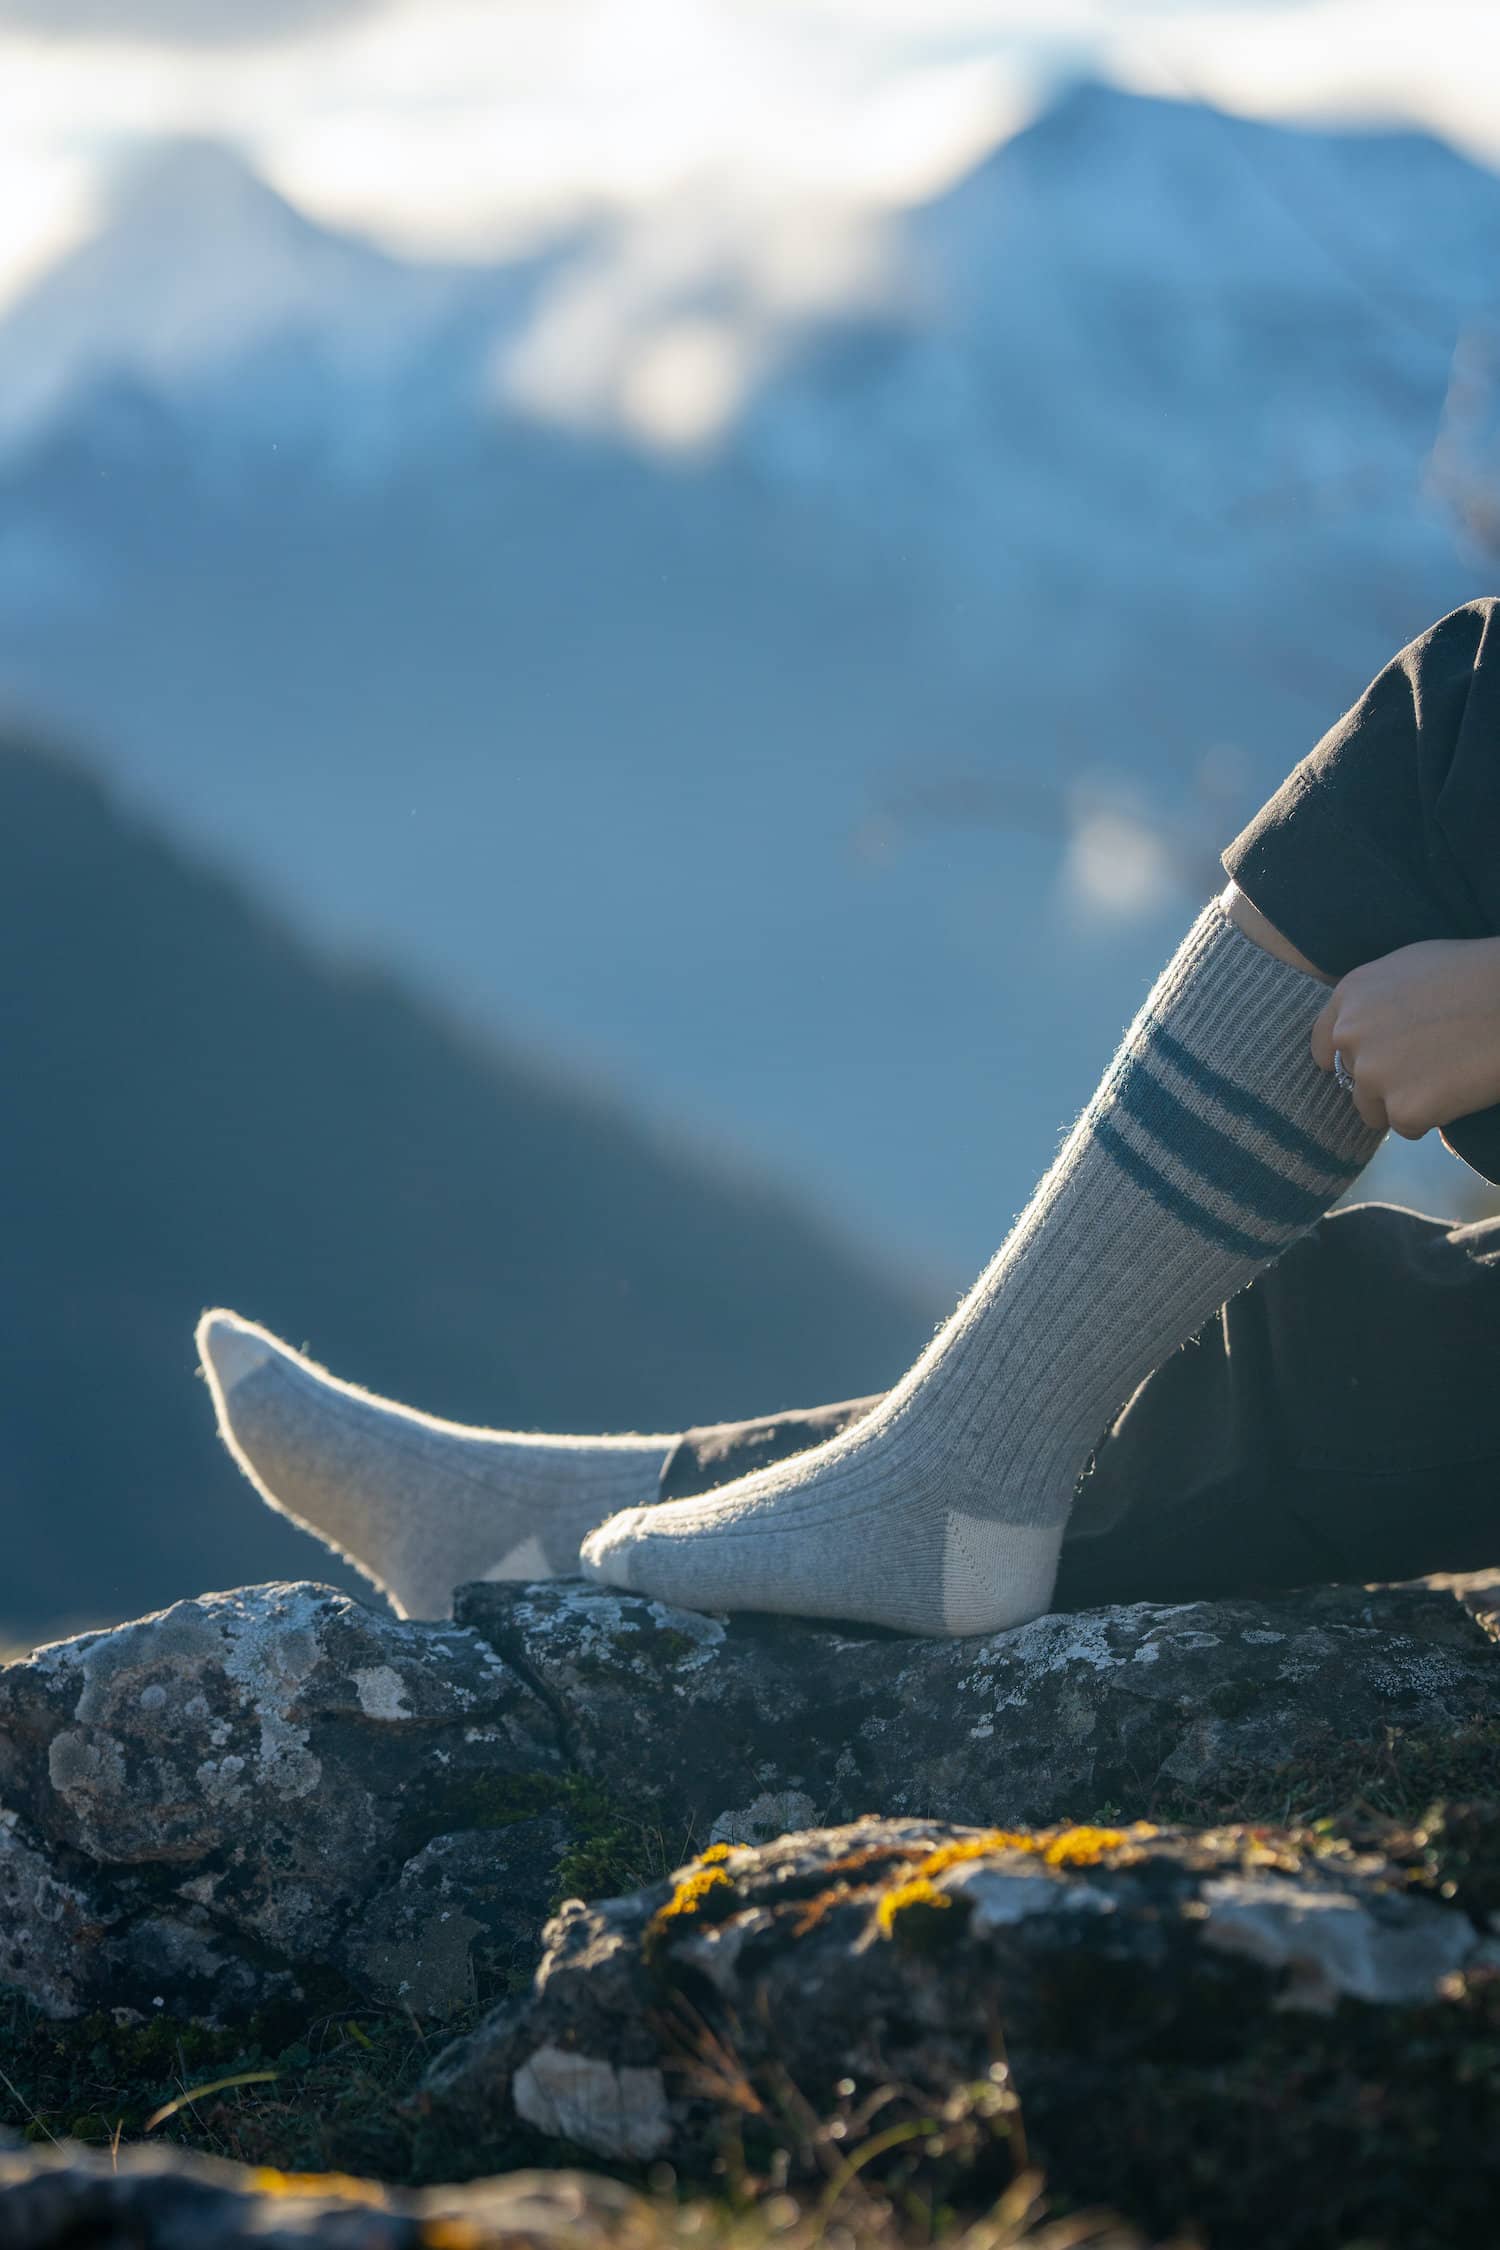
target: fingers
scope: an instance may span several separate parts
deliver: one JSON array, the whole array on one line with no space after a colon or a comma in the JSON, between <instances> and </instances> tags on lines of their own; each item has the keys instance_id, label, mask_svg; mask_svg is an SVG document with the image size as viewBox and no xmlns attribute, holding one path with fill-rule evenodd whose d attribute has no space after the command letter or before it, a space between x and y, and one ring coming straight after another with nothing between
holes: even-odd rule
<instances>
[{"instance_id":1,"label":"fingers","mask_svg":"<svg viewBox=\"0 0 1500 2250\"><path fill-rule=\"evenodd\" d=\"M1361 1086L1356 1075L1354 1090L1350 1097L1360 1116L1371 1129L1383 1133L1392 1129L1384 1101L1377 1095Z\"/></svg>"},{"instance_id":2,"label":"fingers","mask_svg":"<svg viewBox=\"0 0 1500 2250\"><path fill-rule=\"evenodd\" d=\"M1311 1029L1310 1044L1312 1056L1319 1069L1332 1072L1338 1055L1355 1082L1350 1098L1362 1120L1374 1130L1383 1133L1394 1129L1383 1098L1373 1085L1362 1083L1358 1063L1359 1055L1358 1034L1344 1019L1348 1011L1349 979L1344 979L1334 989Z\"/></svg>"}]
</instances>

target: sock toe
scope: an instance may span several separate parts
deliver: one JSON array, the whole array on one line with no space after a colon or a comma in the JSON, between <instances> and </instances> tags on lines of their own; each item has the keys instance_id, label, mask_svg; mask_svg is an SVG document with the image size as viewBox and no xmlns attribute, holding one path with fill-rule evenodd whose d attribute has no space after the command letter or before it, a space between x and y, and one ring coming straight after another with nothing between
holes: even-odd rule
<instances>
[{"instance_id":1,"label":"sock toe","mask_svg":"<svg viewBox=\"0 0 1500 2250\"><path fill-rule=\"evenodd\" d=\"M237 1387L276 1355L277 1345L268 1333L223 1308L206 1312L198 1325L196 1340L201 1360L213 1376L222 1395L227 1399Z\"/></svg>"}]
</instances>

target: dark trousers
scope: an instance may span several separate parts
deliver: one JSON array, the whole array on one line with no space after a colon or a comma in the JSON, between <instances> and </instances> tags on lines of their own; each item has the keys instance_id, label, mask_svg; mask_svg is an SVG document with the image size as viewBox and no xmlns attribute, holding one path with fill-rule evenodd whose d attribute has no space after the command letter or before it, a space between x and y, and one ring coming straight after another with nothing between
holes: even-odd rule
<instances>
[{"instance_id":1,"label":"dark trousers","mask_svg":"<svg viewBox=\"0 0 1500 2250\"><path fill-rule=\"evenodd\" d=\"M1391 1579L1500 1564L1500 1218L1463 1227L1371 1203L1327 1216L1150 1377L1103 1435L1071 1516L1054 1601L1059 1610L1138 1600L1184 1600L1320 1582ZM1320 968L1333 977L1413 941L1500 935L1500 603L1482 600L1452 613L1397 656L1224 853L1224 866L1255 905ZM823 1440L878 1403L875 1397L685 1433L662 1470L663 1498L692 1495ZM1500 1183L1500 1107L1453 1123L1443 1137L1475 1170Z\"/></svg>"}]
</instances>

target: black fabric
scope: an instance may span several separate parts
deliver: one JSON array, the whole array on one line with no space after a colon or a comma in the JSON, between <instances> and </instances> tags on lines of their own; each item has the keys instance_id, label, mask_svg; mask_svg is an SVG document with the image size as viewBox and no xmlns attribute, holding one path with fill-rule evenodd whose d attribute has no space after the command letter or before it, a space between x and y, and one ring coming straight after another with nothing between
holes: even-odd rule
<instances>
[{"instance_id":1,"label":"black fabric","mask_svg":"<svg viewBox=\"0 0 1500 2250\"><path fill-rule=\"evenodd\" d=\"M1207 1599L1314 1583L1371 1581L1490 1566L1500 1560L1500 1430L1493 1408L1500 1358L1500 1219L1459 1227L1385 1204L1364 1204L1329 1215L1146 1380L1099 1447L1070 1518L1053 1606L1061 1611L1135 1600ZM688 1497L819 1442L877 1404L879 1396L685 1433L662 1470L662 1498Z\"/></svg>"},{"instance_id":2,"label":"black fabric","mask_svg":"<svg viewBox=\"0 0 1500 2250\"><path fill-rule=\"evenodd\" d=\"M1367 961L1417 941L1500 935L1500 601L1476 600L1449 614L1393 658L1350 711L1327 733L1223 854L1223 865L1256 907L1320 969L1337 979ZM1500 1106L1454 1121L1442 1135L1451 1147L1489 1181L1500 1183Z\"/></svg>"}]
</instances>

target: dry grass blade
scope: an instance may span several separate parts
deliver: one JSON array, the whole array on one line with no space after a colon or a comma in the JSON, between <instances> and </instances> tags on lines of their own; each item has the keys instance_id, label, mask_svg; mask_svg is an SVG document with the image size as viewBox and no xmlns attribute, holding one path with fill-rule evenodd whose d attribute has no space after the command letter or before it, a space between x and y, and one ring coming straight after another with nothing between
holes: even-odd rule
<instances>
[{"instance_id":1,"label":"dry grass blade","mask_svg":"<svg viewBox=\"0 0 1500 2250\"><path fill-rule=\"evenodd\" d=\"M29 2117L55 2146L59 2146L57 2139L45 2122L30 2105L3 2069L0 2069L0 2081Z\"/></svg>"},{"instance_id":2,"label":"dry grass blade","mask_svg":"<svg viewBox=\"0 0 1500 2250\"><path fill-rule=\"evenodd\" d=\"M239 2072L197 2085L157 2108L144 2122L142 2131L149 2132L194 2102L238 2086L275 2082L280 2076L279 2071L264 2069Z\"/></svg>"}]
</instances>

